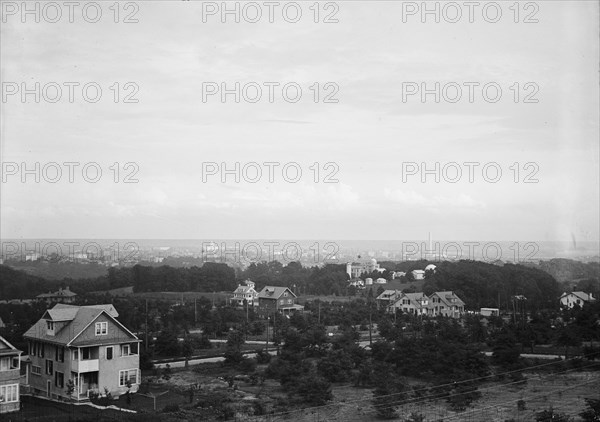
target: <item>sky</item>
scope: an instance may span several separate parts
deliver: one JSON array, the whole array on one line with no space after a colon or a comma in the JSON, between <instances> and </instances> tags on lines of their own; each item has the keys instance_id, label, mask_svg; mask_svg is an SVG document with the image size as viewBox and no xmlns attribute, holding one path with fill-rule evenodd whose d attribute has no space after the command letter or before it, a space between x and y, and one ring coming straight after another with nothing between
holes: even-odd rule
<instances>
[{"instance_id":1,"label":"sky","mask_svg":"<svg viewBox=\"0 0 600 422\"><path fill-rule=\"evenodd\" d=\"M41 3L39 23L33 14L23 14L20 2L2 2L0 74L2 80L0 238L123 238L204 239L208 238L367 239L397 240L423 238L432 231L439 240L599 240L599 2L570 0L521 3L517 15L512 2L499 2L501 16L492 7L475 9L470 23L468 9L459 2L461 17L445 2L438 2L440 15L421 15L421 2L362 1L277 3L271 24L265 3L238 3L240 18L222 13L221 2L165 1L119 3L117 16L112 2L97 2L102 13L95 21L95 6L80 2L69 22L69 9L60 5L61 17ZM221 98L221 87L235 91L235 82L240 84L240 102L231 93ZM433 92L439 83L439 103L433 93L420 97L422 87ZM21 95L24 88L34 91L39 82L39 103L33 94ZM257 23L252 22L258 5L262 14ZM292 24L298 6L303 14ZM262 97L253 103L258 85ZM94 103L97 86L103 95ZM269 100L269 82L273 90L273 102ZM53 103L59 86L62 96ZM299 85L302 94L293 102ZM281 86L289 84L284 98Z\"/></svg>"}]
</instances>

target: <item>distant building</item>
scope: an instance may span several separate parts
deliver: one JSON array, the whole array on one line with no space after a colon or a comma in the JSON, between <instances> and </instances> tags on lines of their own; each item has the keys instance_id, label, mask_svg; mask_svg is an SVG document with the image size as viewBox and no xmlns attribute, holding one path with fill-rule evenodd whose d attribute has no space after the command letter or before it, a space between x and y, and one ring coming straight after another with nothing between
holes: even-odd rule
<instances>
[{"instance_id":1,"label":"distant building","mask_svg":"<svg viewBox=\"0 0 600 422\"><path fill-rule=\"evenodd\" d=\"M234 302L239 306L243 306L245 301L250 306L258 306L258 298L259 294L255 289L255 283L250 280L246 280L242 286L240 283L233 293L232 302Z\"/></svg>"},{"instance_id":2,"label":"distant building","mask_svg":"<svg viewBox=\"0 0 600 422\"><path fill-rule=\"evenodd\" d=\"M577 305L582 308L586 303L596 302L596 298L593 297L591 293L587 293L580 291L568 293L563 293L560 298L560 304L564 307L566 307L570 309Z\"/></svg>"},{"instance_id":3,"label":"distant building","mask_svg":"<svg viewBox=\"0 0 600 422\"><path fill-rule=\"evenodd\" d=\"M380 266L374 258L365 263L346 263L346 272L351 279L359 277L364 273L372 273L373 271L377 271L381 273L385 271L385 268L380 267Z\"/></svg>"},{"instance_id":4,"label":"distant building","mask_svg":"<svg viewBox=\"0 0 600 422\"><path fill-rule=\"evenodd\" d=\"M34 393L43 394L51 398L69 399L66 388L69 379L74 381L75 389L72 398L77 401L88 399L90 392L104 394L105 387L114 398L128 391L127 383L131 384L130 392L137 392L140 382L139 357L139 346L140 340L117 320L118 314L113 305L75 306L57 303L52 309L47 310L39 321L22 336L29 342L29 356L31 361L27 375L30 387Z\"/></svg>"},{"instance_id":5,"label":"distant building","mask_svg":"<svg viewBox=\"0 0 600 422\"><path fill-rule=\"evenodd\" d=\"M437 267L435 267L437 266L433 264L429 264L425 267L425 271L431 271L435 272Z\"/></svg>"},{"instance_id":6,"label":"distant building","mask_svg":"<svg viewBox=\"0 0 600 422\"><path fill-rule=\"evenodd\" d=\"M55 302L68 303L73 303L76 297L78 295L70 290L69 285L65 288L59 288L59 290L55 292L50 292L41 294L36 296L37 299L46 301L46 303L50 304Z\"/></svg>"},{"instance_id":7,"label":"distant building","mask_svg":"<svg viewBox=\"0 0 600 422\"><path fill-rule=\"evenodd\" d=\"M273 286L265 286L258 295L259 307L263 312L275 312L288 313L296 311L303 311L305 307L296 303L297 296L287 287Z\"/></svg>"},{"instance_id":8,"label":"distant building","mask_svg":"<svg viewBox=\"0 0 600 422\"><path fill-rule=\"evenodd\" d=\"M20 410L20 394L19 390L20 370L20 357L22 352L10 344L7 340L0 336L0 414L16 411Z\"/></svg>"},{"instance_id":9,"label":"distant building","mask_svg":"<svg viewBox=\"0 0 600 422\"><path fill-rule=\"evenodd\" d=\"M415 280L423 280L425 276L425 271L423 270L414 270L411 272L414 279Z\"/></svg>"},{"instance_id":10,"label":"distant building","mask_svg":"<svg viewBox=\"0 0 600 422\"><path fill-rule=\"evenodd\" d=\"M480 315L485 317L490 316L499 316L499 309L497 308L481 308L480 311Z\"/></svg>"}]
</instances>

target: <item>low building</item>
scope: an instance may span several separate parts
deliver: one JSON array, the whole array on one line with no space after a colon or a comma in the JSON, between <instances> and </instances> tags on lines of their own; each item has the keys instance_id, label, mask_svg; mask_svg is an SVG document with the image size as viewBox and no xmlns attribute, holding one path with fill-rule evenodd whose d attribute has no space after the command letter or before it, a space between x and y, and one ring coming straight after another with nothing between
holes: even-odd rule
<instances>
[{"instance_id":1,"label":"low building","mask_svg":"<svg viewBox=\"0 0 600 422\"><path fill-rule=\"evenodd\" d=\"M82 400L87 400L90 393L103 395L106 388L114 398L127 392L137 392L140 382L139 357L139 346L140 340L117 320L118 314L113 305L75 306L57 303L53 308L46 311L40 320L22 336L29 342L29 355L31 362L28 375L30 389L37 394L43 394L51 398ZM71 397L66 391L69 379L73 382L75 390Z\"/></svg>"},{"instance_id":2,"label":"low building","mask_svg":"<svg viewBox=\"0 0 600 422\"><path fill-rule=\"evenodd\" d=\"M492 316L499 316L499 309L497 308L481 308L480 311L480 315L485 317Z\"/></svg>"},{"instance_id":3,"label":"low building","mask_svg":"<svg viewBox=\"0 0 600 422\"><path fill-rule=\"evenodd\" d=\"M258 293L255 289L255 283L250 280L246 280L243 285L239 284L235 291L233 292L233 296L230 300L238 306L244 306L244 301L250 306L258 306Z\"/></svg>"},{"instance_id":4,"label":"low building","mask_svg":"<svg viewBox=\"0 0 600 422\"><path fill-rule=\"evenodd\" d=\"M64 288L59 288L59 290L55 292L50 292L41 294L36 296L37 300L42 300L49 304L58 302L63 303L73 303L76 297L78 295L70 290L69 286Z\"/></svg>"},{"instance_id":5,"label":"low building","mask_svg":"<svg viewBox=\"0 0 600 422\"><path fill-rule=\"evenodd\" d=\"M411 272L414 279L415 280L423 280L425 277L425 271L423 270L414 270Z\"/></svg>"},{"instance_id":6,"label":"low building","mask_svg":"<svg viewBox=\"0 0 600 422\"><path fill-rule=\"evenodd\" d=\"M20 357L22 352L10 344L7 340L0 336L0 414L16 411L20 410L20 394L19 390L20 372Z\"/></svg>"},{"instance_id":7,"label":"low building","mask_svg":"<svg viewBox=\"0 0 600 422\"><path fill-rule=\"evenodd\" d=\"M259 293L258 298L260 310L266 313L274 312L289 313L296 311L303 311L305 307L296 303L297 296L287 287L273 286L265 286Z\"/></svg>"},{"instance_id":8,"label":"low building","mask_svg":"<svg viewBox=\"0 0 600 422\"><path fill-rule=\"evenodd\" d=\"M563 293L560 298L560 302L561 306L571 309L575 306L583 307L585 304L595 302L596 298L593 297L591 293L587 293L580 291L568 293Z\"/></svg>"}]
</instances>

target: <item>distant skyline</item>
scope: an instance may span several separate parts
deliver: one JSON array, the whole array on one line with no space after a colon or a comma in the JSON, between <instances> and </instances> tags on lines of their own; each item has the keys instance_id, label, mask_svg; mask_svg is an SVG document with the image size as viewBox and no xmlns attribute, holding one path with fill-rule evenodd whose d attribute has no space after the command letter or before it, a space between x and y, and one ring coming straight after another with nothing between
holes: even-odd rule
<instances>
[{"instance_id":1,"label":"distant skyline","mask_svg":"<svg viewBox=\"0 0 600 422\"><path fill-rule=\"evenodd\" d=\"M116 24L107 18L98 23L24 23L10 17L0 26L1 82L30 83L96 82L104 88L101 102L21 103L18 96L10 96L1 106L0 156L3 163L97 162L104 171L99 183L59 181L22 183L12 176L0 185L0 239L28 238L123 239L425 239L430 231L436 240L468 240L598 242L600 238L599 89L599 2L581 1L539 2L538 24L515 24L509 14L498 23L421 23L418 17L402 24L400 2L339 2L338 24L316 24L307 18L297 23L222 24L217 18L202 23L202 2L139 2L138 24ZM202 82L251 83L294 81L303 87L303 100L297 103L221 103L216 100L202 101ZM503 89L503 100L493 104L479 100L469 103L402 101L402 82L430 83L497 82ZM202 183L202 163L297 162L304 172L299 182L221 183L216 175ZM469 162L498 163L504 172L498 184L483 180L421 183L417 175L402 181L402 163ZM310 87L314 82L338 84L338 104L313 103ZM132 82L138 85L138 104L113 103L112 84ZM527 82L538 85L537 103L514 103L510 86L519 81L522 100ZM114 183L110 166L118 161L121 179L130 172L123 165L136 162L138 183ZM336 183L322 183L327 162L337 163ZM527 163L535 163L537 183L521 183L534 167L524 168ZM320 183L314 183L311 167L316 161L320 167ZM513 181L515 162L520 164L519 183Z\"/></svg>"}]
</instances>

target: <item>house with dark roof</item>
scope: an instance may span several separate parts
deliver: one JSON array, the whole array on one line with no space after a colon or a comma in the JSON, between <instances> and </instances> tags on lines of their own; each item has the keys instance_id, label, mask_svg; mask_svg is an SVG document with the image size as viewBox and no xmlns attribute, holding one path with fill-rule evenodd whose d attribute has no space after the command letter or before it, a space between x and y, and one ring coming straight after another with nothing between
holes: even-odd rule
<instances>
[{"instance_id":1,"label":"house with dark roof","mask_svg":"<svg viewBox=\"0 0 600 422\"><path fill-rule=\"evenodd\" d=\"M67 393L67 382L72 379L75 389L72 398L78 401L88 399L90 392L104 394L105 388L115 397L129 391L133 393L138 390L140 382L139 357L139 346L140 340L117 320L118 314L113 305L76 306L64 304L56 304L53 308L46 311L40 320L25 333L24 338L29 342L29 354L31 363L28 367L29 386L35 393L54 398L70 398Z\"/></svg>"},{"instance_id":2,"label":"house with dark roof","mask_svg":"<svg viewBox=\"0 0 600 422\"><path fill-rule=\"evenodd\" d=\"M0 336L0 414L16 411L20 410L20 394L19 390L20 372L20 357L22 352L10 344L7 340Z\"/></svg>"},{"instance_id":3,"label":"house with dark roof","mask_svg":"<svg viewBox=\"0 0 600 422\"><path fill-rule=\"evenodd\" d=\"M55 292L42 293L36 296L36 299L45 301L49 304L57 302L66 303L71 303L76 299L77 294L71 291L70 290L69 286L64 288L59 288L59 290Z\"/></svg>"},{"instance_id":4,"label":"house with dark roof","mask_svg":"<svg viewBox=\"0 0 600 422\"><path fill-rule=\"evenodd\" d=\"M398 290L391 290L387 289L389 290L385 290L379 295L376 298L377 303L381 306L385 306L385 307L389 306L397 301L400 296L402 296L402 292Z\"/></svg>"},{"instance_id":5,"label":"house with dark roof","mask_svg":"<svg viewBox=\"0 0 600 422\"><path fill-rule=\"evenodd\" d=\"M591 293L586 293L582 291L576 291L569 293L563 293L560 298L560 304L564 307L566 307L570 309L577 305L582 308L586 303L591 303L596 301L596 298L593 297Z\"/></svg>"},{"instance_id":6,"label":"house with dark roof","mask_svg":"<svg viewBox=\"0 0 600 422\"><path fill-rule=\"evenodd\" d=\"M273 312L277 311L283 313L288 313L296 311L303 311L305 307L296 303L297 297L289 288L277 286L266 286L258 293L258 301L260 310L264 312Z\"/></svg>"}]
</instances>

